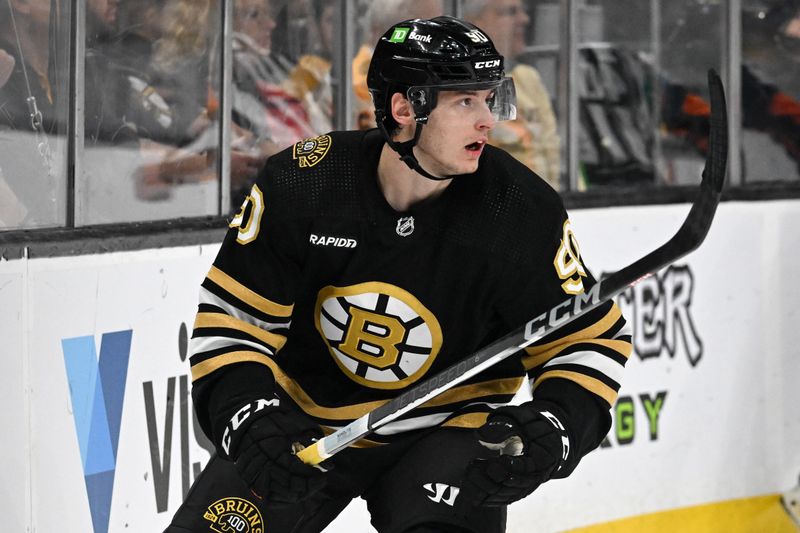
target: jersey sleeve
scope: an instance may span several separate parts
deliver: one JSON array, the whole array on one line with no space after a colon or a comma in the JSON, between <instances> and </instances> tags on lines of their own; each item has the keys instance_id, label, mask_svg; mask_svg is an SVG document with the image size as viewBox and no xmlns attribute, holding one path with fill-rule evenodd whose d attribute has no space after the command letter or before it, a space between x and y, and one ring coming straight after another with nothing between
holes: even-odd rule
<instances>
[{"instance_id":1,"label":"jersey sleeve","mask_svg":"<svg viewBox=\"0 0 800 533\"><path fill-rule=\"evenodd\" d=\"M584 455L598 446L611 427L610 407L616 402L625 364L632 351L631 334L619 308L612 300L590 311L523 350L520 358L531 382L533 399L555 402L568 417L564 421L575 451L569 463L557 477L567 477ZM501 312L514 328L551 309L572 296L589 290L596 282L583 262L578 244L566 213L559 203L550 216L544 215L539 228L527 243L544 251L544 257L538 254L538 260L514 269L516 273L506 287L508 292Z\"/></svg>"},{"instance_id":2,"label":"jersey sleeve","mask_svg":"<svg viewBox=\"0 0 800 533\"><path fill-rule=\"evenodd\" d=\"M531 381L534 394L543 383L556 378L568 381L587 391L608 408L615 403L626 362L632 351L630 330L619 308L610 300L525 349L522 355L522 362ZM581 258L579 246L566 211L561 208L552 215L552 227L534 240L546 253L537 264L518 269L519 273L509 288L513 293L506 298L504 314L510 325L517 326L550 309L574 295L583 293L597 283Z\"/></svg>"},{"instance_id":3,"label":"jersey sleeve","mask_svg":"<svg viewBox=\"0 0 800 533\"><path fill-rule=\"evenodd\" d=\"M213 441L220 420L226 420L231 410L268 394L274 381L270 368L277 364L274 359L285 343L290 326L302 261L301 235L296 226L272 212L269 202L278 201L270 196L269 163L246 198L240 211L230 222L230 227L216 258L200 288L199 303L190 347L193 399L200 423Z\"/></svg>"}]
</instances>

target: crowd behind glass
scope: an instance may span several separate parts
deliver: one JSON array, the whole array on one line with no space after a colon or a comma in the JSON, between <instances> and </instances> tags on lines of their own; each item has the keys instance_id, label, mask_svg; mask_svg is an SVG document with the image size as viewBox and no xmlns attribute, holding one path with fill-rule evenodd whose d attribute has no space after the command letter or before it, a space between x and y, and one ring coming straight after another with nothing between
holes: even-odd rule
<instances>
[{"instance_id":1,"label":"crowd behind glass","mask_svg":"<svg viewBox=\"0 0 800 533\"><path fill-rule=\"evenodd\" d=\"M0 230L7 230L167 219L234 212L266 157L305 138L322 134L341 124L363 129L375 126L365 77L374 41L393 23L406 18L456 14L484 28L504 55L517 89L518 118L495 127L490 141L515 155L556 189L624 191L696 183L706 153L709 109L704 73L709 66L725 72L731 24L739 24L736 54L741 57L740 163L743 184L800 179L800 0L742 0L739 16L730 17L722 0L591 0L571 2L547 0L235 0L230 8L232 33L223 32L225 6L218 0L86 0L84 16L76 17L68 0L5 0L0 3ZM563 40L566 4L577 10L577 47L575 61L578 119L570 132ZM347 87L332 75L346 43L340 27L357 28ZM223 88L224 35L230 35L232 84ZM82 70L70 65L70 43L74 35L82 36ZM230 205L219 207L221 172L228 173ZM569 139L575 139L577 164L567 165ZM70 72L82 73L82 92L70 77ZM223 162L219 149L222 138L230 140ZM336 98L339 91L350 91L351 99ZM352 17L352 24L341 25L342 14ZM566 176L568 168L576 168L577 179ZM221 106L223 89L231 104Z\"/></svg>"}]
</instances>

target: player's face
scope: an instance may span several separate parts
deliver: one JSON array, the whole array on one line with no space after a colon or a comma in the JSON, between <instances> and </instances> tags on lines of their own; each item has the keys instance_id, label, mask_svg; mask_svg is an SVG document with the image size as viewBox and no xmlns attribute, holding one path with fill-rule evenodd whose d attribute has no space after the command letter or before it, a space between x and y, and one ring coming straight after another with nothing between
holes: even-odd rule
<instances>
[{"instance_id":1,"label":"player's face","mask_svg":"<svg viewBox=\"0 0 800 533\"><path fill-rule=\"evenodd\" d=\"M414 151L423 168L435 175L444 176L473 173L477 170L479 158L488 139L489 132L495 126L495 120L487 103L494 93L493 89L474 91L439 91L437 106L431 112Z\"/></svg>"}]
</instances>

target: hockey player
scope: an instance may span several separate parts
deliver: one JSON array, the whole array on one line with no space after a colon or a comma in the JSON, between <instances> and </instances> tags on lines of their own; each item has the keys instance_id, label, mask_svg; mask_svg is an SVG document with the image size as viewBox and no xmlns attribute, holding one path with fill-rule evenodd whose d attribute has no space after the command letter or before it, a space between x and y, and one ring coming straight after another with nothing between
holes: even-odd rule
<instances>
[{"instance_id":1,"label":"hockey player","mask_svg":"<svg viewBox=\"0 0 800 533\"><path fill-rule=\"evenodd\" d=\"M461 384L333 457L323 471L303 463L294 454L301 445L343 426L595 282L581 258L567 215L557 194L525 166L485 141L496 121L514 118L514 83L504 75L503 58L479 27L448 17L400 22L388 30L377 43L368 78L379 129L362 132L335 132L301 142L269 159L232 226L202 287L192 344L193 399L201 426L218 448L166 531L320 532L357 496L366 500L373 526L381 533L463 532L490 533L505 531L506 506L530 494L544 481L569 475L584 455L599 444L610 427L609 410L616 398L623 366L631 350L630 335L618 308L610 301L542 341ZM530 383L533 399L515 406L507 405L518 390Z\"/></svg>"}]
</instances>

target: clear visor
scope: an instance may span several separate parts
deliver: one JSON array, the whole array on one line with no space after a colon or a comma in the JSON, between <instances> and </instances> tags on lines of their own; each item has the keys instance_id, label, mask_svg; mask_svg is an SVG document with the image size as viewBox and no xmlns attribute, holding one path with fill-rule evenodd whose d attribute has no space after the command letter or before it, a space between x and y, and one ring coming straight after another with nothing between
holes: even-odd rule
<instances>
[{"instance_id":1,"label":"clear visor","mask_svg":"<svg viewBox=\"0 0 800 533\"><path fill-rule=\"evenodd\" d=\"M417 86L409 88L407 94L412 102L417 99L417 103L425 103L418 101L420 95L429 95L439 91L456 91L460 90L475 91L493 89L494 91L487 103L493 116L496 121L514 120L516 116L516 95L514 82L511 77L506 77L495 82L474 82L461 84L428 86Z\"/></svg>"}]
</instances>

